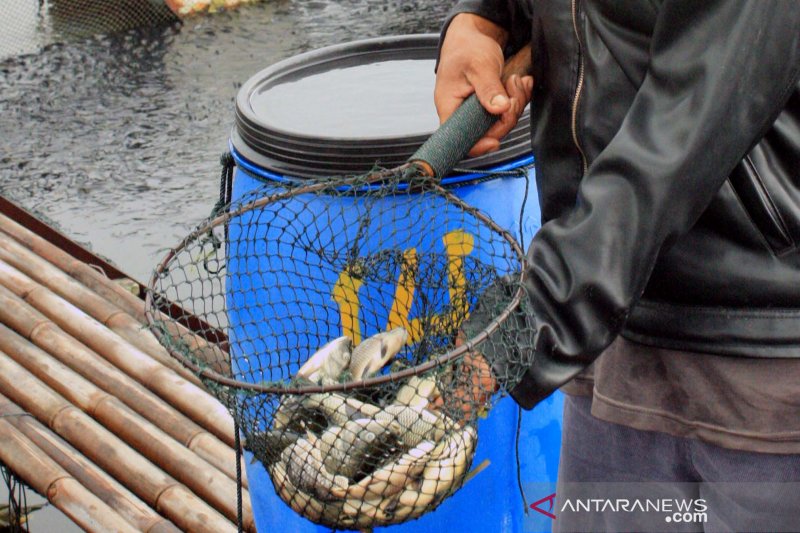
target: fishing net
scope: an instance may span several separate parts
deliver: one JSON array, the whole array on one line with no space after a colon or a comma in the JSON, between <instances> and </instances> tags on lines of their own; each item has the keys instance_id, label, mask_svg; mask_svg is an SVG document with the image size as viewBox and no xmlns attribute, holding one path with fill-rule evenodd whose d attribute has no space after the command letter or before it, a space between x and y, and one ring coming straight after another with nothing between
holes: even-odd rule
<instances>
[{"instance_id":1,"label":"fishing net","mask_svg":"<svg viewBox=\"0 0 800 533\"><path fill-rule=\"evenodd\" d=\"M46 46L58 43L79 41L95 36L112 34L137 28L156 27L177 23L179 18L201 13L210 13L248 3L254 3L261 0L47 0L7 0L0 3L0 60L18 55L34 53Z\"/></svg>"},{"instance_id":2,"label":"fishing net","mask_svg":"<svg viewBox=\"0 0 800 533\"><path fill-rule=\"evenodd\" d=\"M7 495L7 503L0 503L0 531L6 531L10 533L25 532L29 532L28 522L29 512L34 511L44 506L38 505L30 508L27 503L27 486L0 460L0 471Z\"/></svg>"},{"instance_id":3,"label":"fishing net","mask_svg":"<svg viewBox=\"0 0 800 533\"><path fill-rule=\"evenodd\" d=\"M434 180L418 176L410 164L402 171L376 171L366 176L297 181L286 179L271 182L223 207L168 253L152 277L147 312L152 328L172 354L197 373L234 414L249 449L269 473L277 493L295 511L317 523L340 530L402 523L435 508L468 479L477 442L477 424L497 397L496 388L513 386L522 376L502 374L489 356L523 344L524 330L503 326L515 320L523 300L521 285L523 253L513 236Z\"/></svg>"},{"instance_id":4,"label":"fishing net","mask_svg":"<svg viewBox=\"0 0 800 533\"><path fill-rule=\"evenodd\" d=\"M0 3L0 29L2 33L0 40L0 59L19 54L33 53L50 44L77 41L97 35L114 33L140 27L157 26L174 23L178 20L164 0L119 0L112 2L105 0L15 0Z\"/></svg>"}]
</instances>

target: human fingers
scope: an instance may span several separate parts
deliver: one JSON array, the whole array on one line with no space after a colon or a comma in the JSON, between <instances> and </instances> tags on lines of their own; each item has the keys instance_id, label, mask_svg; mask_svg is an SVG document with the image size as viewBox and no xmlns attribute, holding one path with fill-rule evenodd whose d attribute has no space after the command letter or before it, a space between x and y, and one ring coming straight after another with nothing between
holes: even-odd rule
<instances>
[{"instance_id":1,"label":"human fingers","mask_svg":"<svg viewBox=\"0 0 800 533\"><path fill-rule=\"evenodd\" d=\"M476 15L463 13L456 16L449 25L441 48L434 92L434 98L440 122L444 122L467 97L476 92L483 106L491 113L500 114L508 110L508 95L500 79L504 61L502 48L507 39L507 32L492 22Z\"/></svg>"},{"instance_id":2,"label":"human fingers","mask_svg":"<svg viewBox=\"0 0 800 533\"><path fill-rule=\"evenodd\" d=\"M516 125L531 97L534 79L530 76L521 77L513 74L506 82L505 86L510 98L510 105L508 110L502 114L496 123L489 129L484 137L474 146L469 155L473 157L499 149L501 141Z\"/></svg>"}]
</instances>

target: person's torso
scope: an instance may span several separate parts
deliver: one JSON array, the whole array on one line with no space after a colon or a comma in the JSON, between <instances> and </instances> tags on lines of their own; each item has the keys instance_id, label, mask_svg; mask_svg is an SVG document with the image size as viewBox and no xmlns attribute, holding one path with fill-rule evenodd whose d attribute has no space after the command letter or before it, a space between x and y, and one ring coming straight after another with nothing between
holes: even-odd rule
<instances>
[{"instance_id":1,"label":"person's torso","mask_svg":"<svg viewBox=\"0 0 800 533\"><path fill-rule=\"evenodd\" d=\"M692 230L662 249L643 297L631 314L625 334L633 339L678 348L704 350L712 343L718 352L743 354L742 345L755 344L764 347L760 355L782 356L786 344L797 345L800 334L800 87L796 87L782 113L762 138L752 140L753 148L744 160L739 163ZM543 223L567 213L575 204L578 186L588 167L616 135L647 73L650 45L660 2L637 0L537 0L533 4L532 38L536 84L532 105L533 143ZM720 132L720 143L737 131ZM659 144L657 130L650 142Z\"/></svg>"}]
</instances>

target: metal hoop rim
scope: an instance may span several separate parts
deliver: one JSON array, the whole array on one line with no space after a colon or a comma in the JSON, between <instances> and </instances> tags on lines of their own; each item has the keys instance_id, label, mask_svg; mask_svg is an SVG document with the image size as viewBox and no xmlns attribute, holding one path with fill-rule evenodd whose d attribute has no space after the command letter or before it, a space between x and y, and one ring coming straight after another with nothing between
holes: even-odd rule
<instances>
[{"instance_id":1,"label":"metal hoop rim","mask_svg":"<svg viewBox=\"0 0 800 533\"><path fill-rule=\"evenodd\" d=\"M279 386L253 383L237 380L200 365L173 348L166 339L167 335L157 324L161 313L155 306L155 287L160 277L166 270L171 260L200 236L228 222L233 218L266 205L302 194L311 193L337 186L346 186L365 181L379 181L395 176L399 173L417 168L413 162L396 168L377 171L366 177L358 176L321 180L286 191L262 197L241 205L237 209L212 218L199 226L168 252L155 268L148 283L145 301L145 315L149 328L172 356L199 377L230 388L255 393L284 394L295 395L317 393L344 392L375 387L425 373L463 356L482 343L498 329L521 304L524 294L523 284L526 278L526 256L521 246L512 235L475 207L471 206L442 186L433 178L427 178L428 183L436 192L459 208L471 214L508 242L518 257L521 266L518 276L518 287L507 306L482 330L459 346L444 354L406 369L365 379L338 384L328 385Z\"/></svg>"}]
</instances>

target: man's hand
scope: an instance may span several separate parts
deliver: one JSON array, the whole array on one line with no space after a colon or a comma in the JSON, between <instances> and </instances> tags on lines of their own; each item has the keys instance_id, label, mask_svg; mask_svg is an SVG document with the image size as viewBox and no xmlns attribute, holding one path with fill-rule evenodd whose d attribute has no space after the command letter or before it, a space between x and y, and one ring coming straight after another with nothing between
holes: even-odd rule
<instances>
[{"instance_id":1,"label":"man's hand","mask_svg":"<svg viewBox=\"0 0 800 533\"><path fill-rule=\"evenodd\" d=\"M501 117L476 144L468 154L474 157L499 149L501 139L512 130L531 97L533 82L533 77L512 75L503 83L501 74L504 62L503 49L508 37L506 30L479 16L467 13L463 13L454 17L447 30L442 46L434 94L434 101L442 124L468 96L475 92L486 110Z\"/></svg>"}]
</instances>

